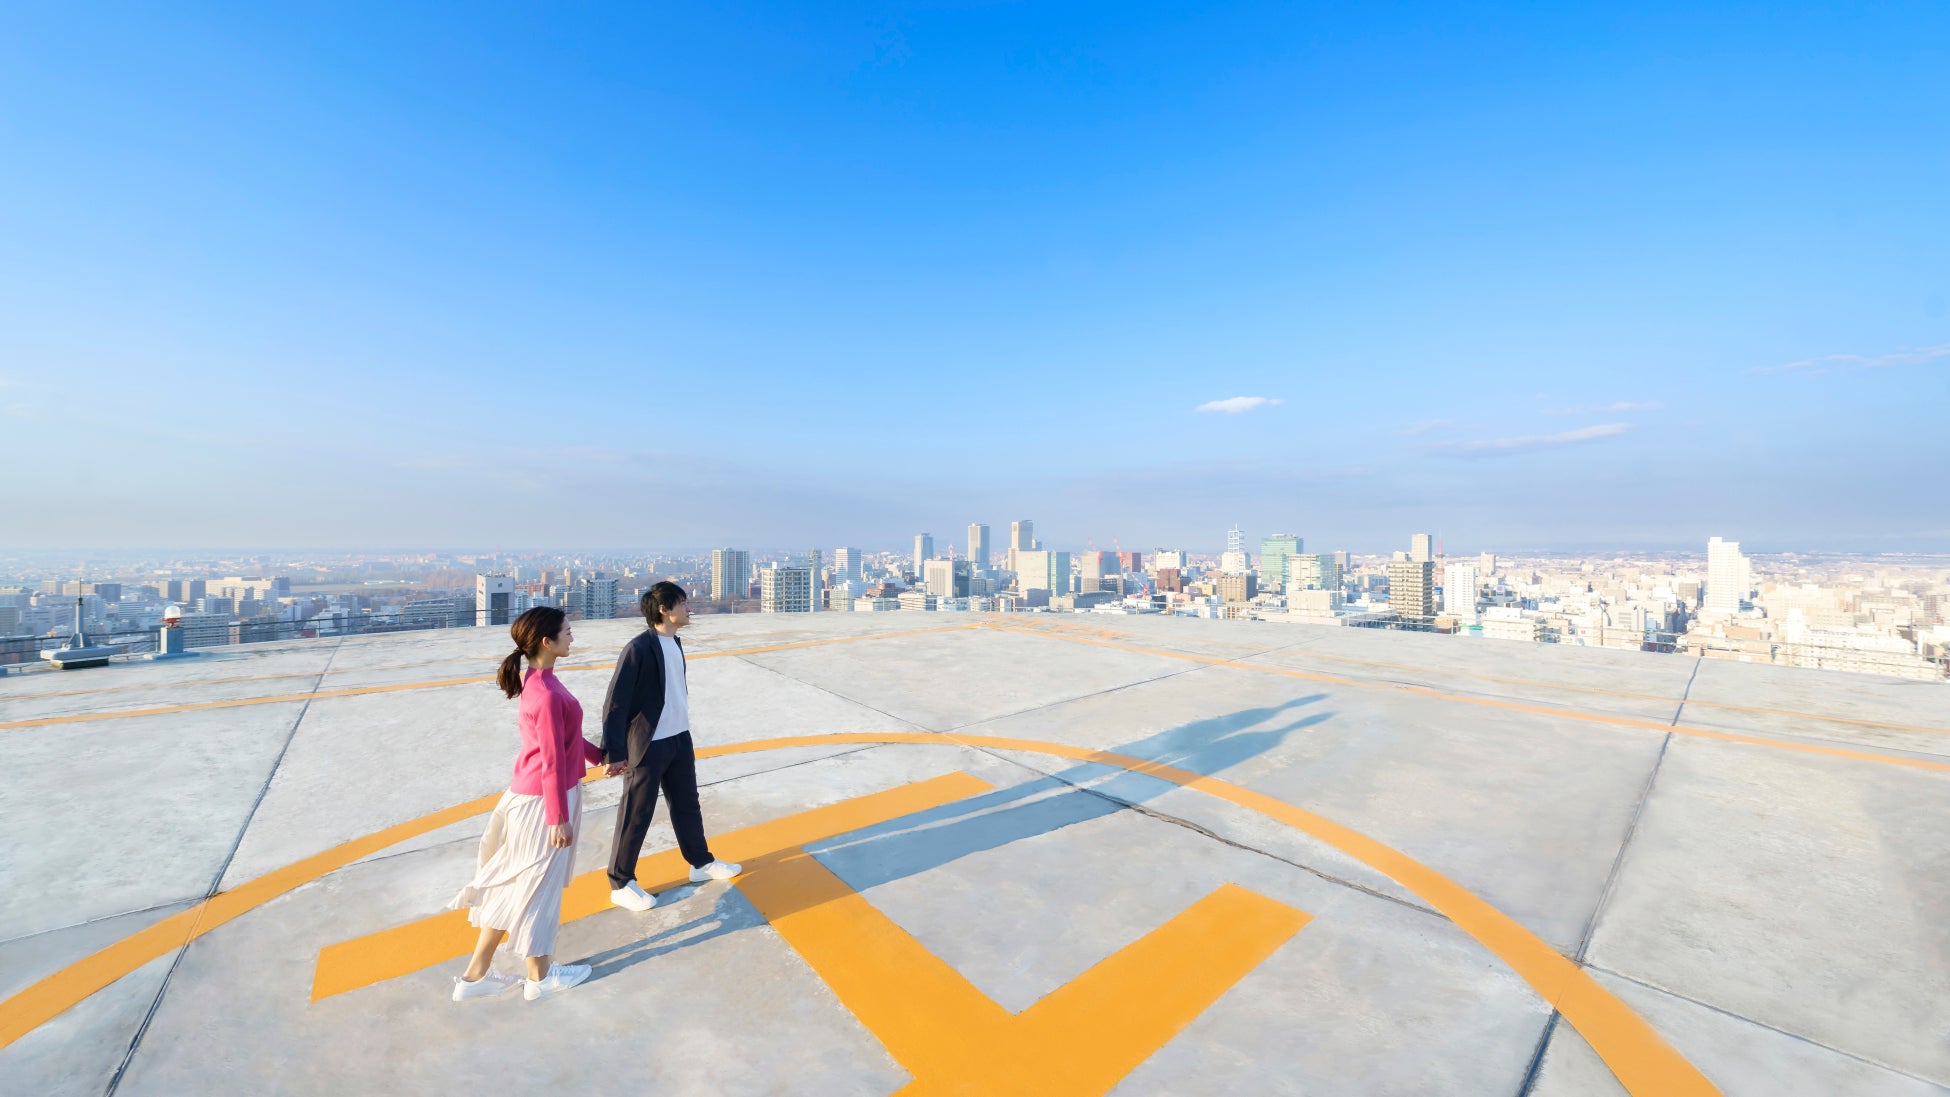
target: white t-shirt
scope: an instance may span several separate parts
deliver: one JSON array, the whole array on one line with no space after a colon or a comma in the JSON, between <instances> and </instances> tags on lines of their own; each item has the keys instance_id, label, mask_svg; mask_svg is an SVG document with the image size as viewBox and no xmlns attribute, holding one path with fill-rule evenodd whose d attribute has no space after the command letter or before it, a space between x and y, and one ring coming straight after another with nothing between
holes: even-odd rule
<instances>
[{"instance_id":1,"label":"white t-shirt","mask_svg":"<svg viewBox=\"0 0 1950 1097\"><path fill-rule=\"evenodd\" d=\"M663 708L652 741L673 737L691 730L682 650L674 638L659 635L659 644L664 662L665 691Z\"/></svg>"}]
</instances>

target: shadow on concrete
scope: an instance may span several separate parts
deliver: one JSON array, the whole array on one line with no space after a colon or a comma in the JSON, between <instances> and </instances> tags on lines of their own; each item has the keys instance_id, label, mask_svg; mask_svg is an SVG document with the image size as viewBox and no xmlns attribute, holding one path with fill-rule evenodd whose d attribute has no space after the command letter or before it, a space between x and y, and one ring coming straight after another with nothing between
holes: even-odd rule
<instances>
[{"instance_id":1,"label":"shadow on concrete","mask_svg":"<svg viewBox=\"0 0 1950 1097\"><path fill-rule=\"evenodd\" d=\"M715 902L709 912L644 938L578 960L592 966L591 980L599 979L685 947L765 924L765 919L746 901L734 897L729 888L719 889ZM702 889L695 884L663 892L659 897L660 905L680 903L693 897Z\"/></svg>"},{"instance_id":2,"label":"shadow on concrete","mask_svg":"<svg viewBox=\"0 0 1950 1097\"><path fill-rule=\"evenodd\" d=\"M1081 763L1049 776L956 802L809 845L820 861L857 891L938 868L965 857L1116 813L1178 786L1160 779L1096 763ZM1204 774L1216 774L1281 745L1289 736L1332 719L1332 713L1320 712L1296 717L1293 710L1326 700L1327 694L1315 694L1276 705L1240 711L1175 727L1111 751ZM766 923L747 902L722 891L711 913L651 937L589 958L599 978L691 944ZM770 854L746 863L748 874L780 856ZM660 905L688 898L693 891L660 894Z\"/></svg>"}]
</instances>

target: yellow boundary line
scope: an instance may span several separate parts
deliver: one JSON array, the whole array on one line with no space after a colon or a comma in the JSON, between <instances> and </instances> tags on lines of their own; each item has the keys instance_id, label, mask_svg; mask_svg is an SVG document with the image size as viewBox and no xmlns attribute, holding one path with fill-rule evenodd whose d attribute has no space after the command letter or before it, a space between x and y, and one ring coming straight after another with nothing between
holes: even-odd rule
<instances>
[{"instance_id":1,"label":"yellow boundary line","mask_svg":"<svg viewBox=\"0 0 1950 1097\"><path fill-rule=\"evenodd\" d=\"M1720 1092L1641 1018L1580 967L1486 901L1427 865L1366 835L1308 811L1220 779L1131 756L1049 742L989 736L888 732L795 736L705 748L697 752L700 759L805 746L864 744L942 744L1037 753L1118 767L1207 794L1261 814L1313 836L1399 882L1500 958L1585 1038L1633 1097L1706 1097ZM119 978L267 902L399 841L492 809L500 796L495 793L350 841L206 899L46 977L0 1003L0 1049Z\"/></svg>"},{"instance_id":2,"label":"yellow boundary line","mask_svg":"<svg viewBox=\"0 0 1950 1097\"><path fill-rule=\"evenodd\" d=\"M1803 743L1684 725L1671 725L1642 719L1445 692L1428 687L1396 683L1367 681L1223 658L1147 648L1089 637L995 624L980 627L1161 657L1357 688L1391 690L1484 707L1682 735L1713 740L1950 773L1950 762Z\"/></svg>"}]
</instances>

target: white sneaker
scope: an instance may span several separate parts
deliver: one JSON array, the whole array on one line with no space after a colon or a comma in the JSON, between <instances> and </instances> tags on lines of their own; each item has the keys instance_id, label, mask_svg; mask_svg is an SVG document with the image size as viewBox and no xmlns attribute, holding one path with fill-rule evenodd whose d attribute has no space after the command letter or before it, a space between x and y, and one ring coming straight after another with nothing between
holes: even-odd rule
<instances>
[{"instance_id":1,"label":"white sneaker","mask_svg":"<svg viewBox=\"0 0 1950 1097\"><path fill-rule=\"evenodd\" d=\"M470 982L459 976L455 977L452 997L454 1001L461 1002L476 998L495 997L507 992L523 980L516 976L500 973L490 970L480 979Z\"/></svg>"},{"instance_id":2,"label":"white sneaker","mask_svg":"<svg viewBox=\"0 0 1950 1097\"><path fill-rule=\"evenodd\" d=\"M648 911L656 905L656 898L643 890L637 882L632 881L625 888L612 890L611 899L613 905L637 912Z\"/></svg>"},{"instance_id":3,"label":"white sneaker","mask_svg":"<svg viewBox=\"0 0 1950 1097\"><path fill-rule=\"evenodd\" d=\"M711 880L728 880L740 874L743 866L736 863L727 863L720 860L716 860L704 866L690 869L689 878L691 882L701 884Z\"/></svg>"},{"instance_id":4,"label":"white sneaker","mask_svg":"<svg viewBox=\"0 0 1950 1097\"><path fill-rule=\"evenodd\" d=\"M544 979L539 981L524 980L524 997L531 1001L554 995L577 985L589 977L592 969L587 965L552 964Z\"/></svg>"}]
</instances>

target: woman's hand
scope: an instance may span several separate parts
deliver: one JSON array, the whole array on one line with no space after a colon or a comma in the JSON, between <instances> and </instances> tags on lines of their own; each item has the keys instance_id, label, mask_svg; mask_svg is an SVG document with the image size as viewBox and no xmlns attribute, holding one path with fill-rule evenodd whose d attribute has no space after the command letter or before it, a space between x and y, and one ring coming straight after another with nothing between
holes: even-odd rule
<instances>
[{"instance_id":1,"label":"woman's hand","mask_svg":"<svg viewBox=\"0 0 1950 1097\"><path fill-rule=\"evenodd\" d=\"M556 848L565 848L571 846L573 842L573 831L567 822L548 826L549 846Z\"/></svg>"},{"instance_id":2,"label":"woman's hand","mask_svg":"<svg viewBox=\"0 0 1950 1097\"><path fill-rule=\"evenodd\" d=\"M605 768L605 775L610 777L617 776L626 772L628 768L627 760L608 763Z\"/></svg>"}]
</instances>

